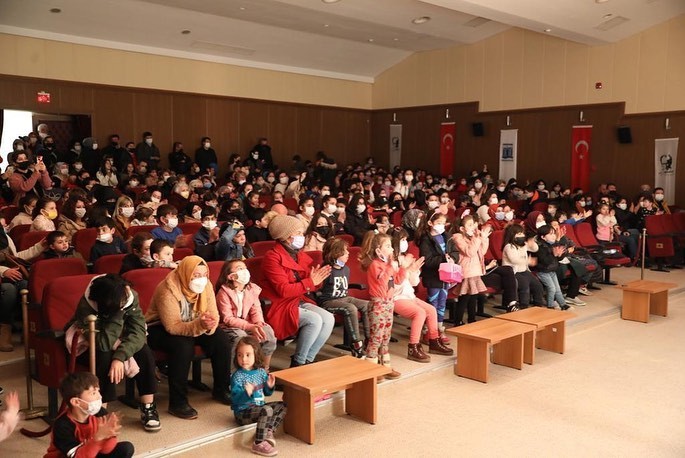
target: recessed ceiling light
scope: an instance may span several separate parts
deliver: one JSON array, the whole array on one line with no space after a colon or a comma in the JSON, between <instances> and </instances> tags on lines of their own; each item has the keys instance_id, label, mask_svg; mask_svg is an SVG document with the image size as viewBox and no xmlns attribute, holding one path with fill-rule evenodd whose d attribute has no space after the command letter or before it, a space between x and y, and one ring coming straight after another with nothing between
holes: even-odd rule
<instances>
[{"instance_id":1,"label":"recessed ceiling light","mask_svg":"<svg viewBox=\"0 0 685 458\"><path fill-rule=\"evenodd\" d=\"M182 29L181 34L187 35L191 33L191 31L186 29L187 30L183 30Z\"/></svg>"},{"instance_id":2,"label":"recessed ceiling light","mask_svg":"<svg viewBox=\"0 0 685 458\"><path fill-rule=\"evenodd\" d=\"M608 2L610 0L595 0L595 2L599 4Z\"/></svg>"},{"instance_id":3,"label":"recessed ceiling light","mask_svg":"<svg viewBox=\"0 0 685 458\"><path fill-rule=\"evenodd\" d=\"M331 27L329 26L331 25L327 24L322 25L326 28Z\"/></svg>"},{"instance_id":4,"label":"recessed ceiling light","mask_svg":"<svg viewBox=\"0 0 685 458\"><path fill-rule=\"evenodd\" d=\"M61 13L62 10L59 8L51 8L49 11L52 13Z\"/></svg>"},{"instance_id":5,"label":"recessed ceiling light","mask_svg":"<svg viewBox=\"0 0 685 458\"><path fill-rule=\"evenodd\" d=\"M330 4L336 3L340 1L341 0L322 0L323 3Z\"/></svg>"},{"instance_id":6,"label":"recessed ceiling light","mask_svg":"<svg viewBox=\"0 0 685 458\"><path fill-rule=\"evenodd\" d=\"M417 24L422 24L427 22L431 20L431 18L427 16L423 16L421 17L413 18L412 23Z\"/></svg>"},{"instance_id":7,"label":"recessed ceiling light","mask_svg":"<svg viewBox=\"0 0 685 458\"><path fill-rule=\"evenodd\" d=\"M398 40L399 42L399 38L393 38L393 41L397 42Z\"/></svg>"},{"instance_id":8,"label":"recessed ceiling light","mask_svg":"<svg viewBox=\"0 0 685 458\"><path fill-rule=\"evenodd\" d=\"M543 32L549 33L553 30L549 28L547 28L543 30L545 31Z\"/></svg>"},{"instance_id":9,"label":"recessed ceiling light","mask_svg":"<svg viewBox=\"0 0 685 458\"><path fill-rule=\"evenodd\" d=\"M614 14L609 13L607 15L606 13L603 17L603 19L608 19L614 16L612 15Z\"/></svg>"},{"instance_id":10,"label":"recessed ceiling light","mask_svg":"<svg viewBox=\"0 0 685 458\"><path fill-rule=\"evenodd\" d=\"M375 41L374 40L373 38L369 38L367 41L371 43Z\"/></svg>"},{"instance_id":11,"label":"recessed ceiling light","mask_svg":"<svg viewBox=\"0 0 685 458\"><path fill-rule=\"evenodd\" d=\"M241 7L239 8L241 11L245 11L247 9L245 7Z\"/></svg>"}]
</instances>

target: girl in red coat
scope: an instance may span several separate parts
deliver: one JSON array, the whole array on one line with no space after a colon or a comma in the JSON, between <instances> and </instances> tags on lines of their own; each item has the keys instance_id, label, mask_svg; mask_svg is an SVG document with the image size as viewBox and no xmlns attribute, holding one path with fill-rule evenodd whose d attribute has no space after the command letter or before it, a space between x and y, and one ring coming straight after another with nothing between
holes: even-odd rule
<instances>
[{"instance_id":1,"label":"girl in red coat","mask_svg":"<svg viewBox=\"0 0 685 458\"><path fill-rule=\"evenodd\" d=\"M272 304L267 311L267 321L273 329L277 339L281 340L297 336L297 344L295 354L291 356L291 368L312 362L330 335L334 324L334 315L316 305L308 295L317 289L330 274L331 265L313 267L311 258L301 251L304 245L304 227L301 221L293 216L277 215L270 222L268 228L270 235L277 242L274 248L265 255L261 265L265 279L263 283L263 296L271 300Z\"/></svg>"},{"instance_id":2,"label":"girl in red coat","mask_svg":"<svg viewBox=\"0 0 685 458\"><path fill-rule=\"evenodd\" d=\"M403 282L404 271L403 267L396 271L392 264L394 253L391 237L387 234L368 232L364 239L360 251L360 262L363 269L367 271L367 281L371 300L368 311L370 328L368 342L366 350L367 360L378 363L380 358L380 362L384 365L390 367L389 343L393 321L394 295L394 284ZM401 374L393 369L386 377L390 379L399 378Z\"/></svg>"}]
</instances>

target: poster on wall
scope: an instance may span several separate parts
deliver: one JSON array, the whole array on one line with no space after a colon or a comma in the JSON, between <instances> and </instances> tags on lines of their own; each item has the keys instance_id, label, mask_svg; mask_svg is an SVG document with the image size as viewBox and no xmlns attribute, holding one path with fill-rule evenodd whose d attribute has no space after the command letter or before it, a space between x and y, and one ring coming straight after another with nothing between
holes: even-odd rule
<instances>
[{"instance_id":1,"label":"poster on wall","mask_svg":"<svg viewBox=\"0 0 685 458\"><path fill-rule=\"evenodd\" d=\"M502 180L507 181L512 178L516 178L517 170L517 145L518 129L503 129L500 133L499 166L499 179Z\"/></svg>"},{"instance_id":2,"label":"poster on wall","mask_svg":"<svg viewBox=\"0 0 685 458\"><path fill-rule=\"evenodd\" d=\"M454 148L455 140L455 122L441 123L440 134L441 141L440 146L440 175L447 176L454 174L454 166L455 152Z\"/></svg>"},{"instance_id":3,"label":"poster on wall","mask_svg":"<svg viewBox=\"0 0 685 458\"><path fill-rule=\"evenodd\" d=\"M389 131L389 166L391 170L396 166L400 166L401 162L402 138L402 124L391 124Z\"/></svg>"},{"instance_id":4,"label":"poster on wall","mask_svg":"<svg viewBox=\"0 0 685 458\"><path fill-rule=\"evenodd\" d=\"M582 126L573 126L572 131L571 175L571 189L580 188L585 192L590 191L591 181L590 182L591 162L591 149L592 125L584 125Z\"/></svg>"},{"instance_id":5,"label":"poster on wall","mask_svg":"<svg viewBox=\"0 0 685 458\"><path fill-rule=\"evenodd\" d=\"M667 138L663 139L655 139L655 188L660 187L664 188L665 200L668 204L675 204L676 180L677 152L678 148L679 138Z\"/></svg>"}]
</instances>

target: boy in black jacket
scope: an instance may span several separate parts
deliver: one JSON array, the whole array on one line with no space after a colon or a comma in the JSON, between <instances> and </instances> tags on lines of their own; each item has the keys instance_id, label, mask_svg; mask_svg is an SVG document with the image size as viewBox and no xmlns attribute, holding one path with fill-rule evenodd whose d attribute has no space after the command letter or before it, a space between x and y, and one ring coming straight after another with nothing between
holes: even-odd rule
<instances>
[{"instance_id":1,"label":"boy in black jacket","mask_svg":"<svg viewBox=\"0 0 685 458\"><path fill-rule=\"evenodd\" d=\"M537 267L536 265L537 276L545 288L547 297L547 308L554 309L568 310L573 308L566 304L558 279L556 272L559 265L559 260L565 256L566 248L562 245L557 245L557 234L550 225L545 225L538 228L539 248L537 254ZM556 299L558 306L553 305Z\"/></svg>"},{"instance_id":2,"label":"boy in black jacket","mask_svg":"<svg viewBox=\"0 0 685 458\"><path fill-rule=\"evenodd\" d=\"M115 224L113 219L109 217L102 217L97 220L94 225L98 232L97 240L92 248L90 258L90 262L94 263L101 256L116 254L122 254L127 252L127 248L123 240L119 237L115 235Z\"/></svg>"}]
</instances>

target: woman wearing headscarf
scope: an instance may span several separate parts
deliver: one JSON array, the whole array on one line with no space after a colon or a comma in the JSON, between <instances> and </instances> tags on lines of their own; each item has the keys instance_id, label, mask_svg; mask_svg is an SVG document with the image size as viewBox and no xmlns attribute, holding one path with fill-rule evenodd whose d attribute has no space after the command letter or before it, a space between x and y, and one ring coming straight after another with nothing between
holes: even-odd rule
<instances>
[{"instance_id":1,"label":"woman wearing headscarf","mask_svg":"<svg viewBox=\"0 0 685 458\"><path fill-rule=\"evenodd\" d=\"M194 353L194 345L200 345L205 353L211 360L214 384L213 397L223 403L230 404L229 378L231 346L227 333L215 332L220 321L212 285L208 278L209 272L207 263L198 256L187 256L179 264L157 287L145 317L148 324L148 342L152 349L166 352L173 355L169 360L169 413L183 419L195 419L198 412L189 405L187 397L187 376Z\"/></svg>"}]
</instances>

